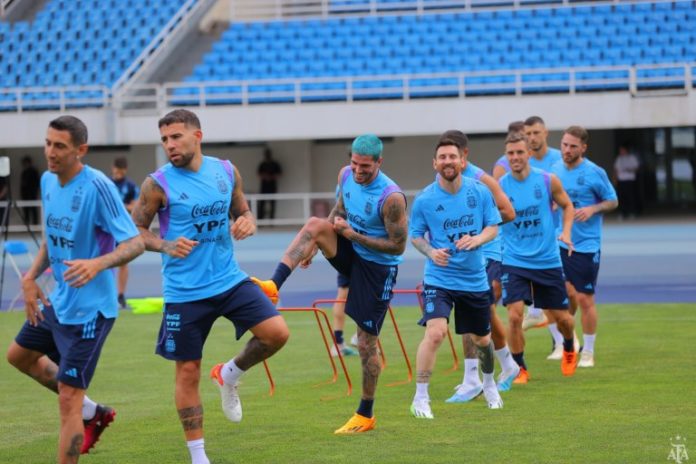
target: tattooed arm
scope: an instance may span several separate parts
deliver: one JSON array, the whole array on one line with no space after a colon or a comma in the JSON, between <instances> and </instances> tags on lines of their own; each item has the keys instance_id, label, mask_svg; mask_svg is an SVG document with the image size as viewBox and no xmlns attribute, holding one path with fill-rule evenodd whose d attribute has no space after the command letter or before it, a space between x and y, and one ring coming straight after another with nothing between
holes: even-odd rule
<instances>
[{"instance_id":1,"label":"tattooed arm","mask_svg":"<svg viewBox=\"0 0 696 464\"><path fill-rule=\"evenodd\" d=\"M234 170L235 184L232 194L230 213L230 218L235 220L230 229L234 240L242 240L254 234L257 229L256 220L250 210L247 201L243 192L242 179L237 169Z\"/></svg>"},{"instance_id":2,"label":"tattooed arm","mask_svg":"<svg viewBox=\"0 0 696 464\"><path fill-rule=\"evenodd\" d=\"M339 190L336 202L334 206L329 214L327 218L329 222L334 223L334 218L339 217L346 218L346 214L345 207L343 202L342 189L342 180L344 173L346 169L350 169L349 166L340 170L338 176L337 185L339 186Z\"/></svg>"},{"instance_id":3,"label":"tattooed arm","mask_svg":"<svg viewBox=\"0 0 696 464\"><path fill-rule=\"evenodd\" d=\"M83 286L93 279L98 273L106 269L119 266L128 262L146 251L142 236L138 235L120 243L113 251L104 255L90 259L65 260L64 263L68 268L63 275L64 280L72 287L78 288Z\"/></svg>"},{"instance_id":4,"label":"tattooed arm","mask_svg":"<svg viewBox=\"0 0 696 464\"><path fill-rule=\"evenodd\" d=\"M388 236L385 238L369 237L358 233L343 219L337 216L334 223L334 229L345 238L377 251L389 254L398 255L403 254L405 249L408 232L408 222L406 212L406 201L404 195L400 192L396 192L388 196L383 205L382 212L384 225Z\"/></svg>"},{"instance_id":5,"label":"tattooed arm","mask_svg":"<svg viewBox=\"0 0 696 464\"><path fill-rule=\"evenodd\" d=\"M144 241L146 250L167 254L172 257L185 258L191 251L198 242L181 237L174 241L166 241L162 239L150 230L150 227L155 215L160 208L166 205L166 197L164 191L151 177L147 177L141 187L141 193L132 212L132 218L136 226L137 226Z\"/></svg>"}]
</instances>

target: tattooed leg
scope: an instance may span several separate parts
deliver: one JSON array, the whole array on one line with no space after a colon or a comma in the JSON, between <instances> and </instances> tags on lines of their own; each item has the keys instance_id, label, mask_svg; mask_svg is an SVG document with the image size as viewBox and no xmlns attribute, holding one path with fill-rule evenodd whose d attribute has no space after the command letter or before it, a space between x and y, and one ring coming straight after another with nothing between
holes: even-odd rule
<instances>
[{"instance_id":1,"label":"tattooed leg","mask_svg":"<svg viewBox=\"0 0 696 464\"><path fill-rule=\"evenodd\" d=\"M203 408L200 404L195 406L186 408L178 409L178 413L183 429L185 433L189 431L198 430L202 430L203 424Z\"/></svg>"},{"instance_id":2,"label":"tattooed leg","mask_svg":"<svg viewBox=\"0 0 696 464\"><path fill-rule=\"evenodd\" d=\"M60 417L61 421L58 454L58 462L61 464L69 464L78 462L83 440L83 435L84 431L82 417L82 406L85 390L67 385L59 382L58 386Z\"/></svg>"},{"instance_id":3,"label":"tattooed leg","mask_svg":"<svg viewBox=\"0 0 696 464\"><path fill-rule=\"evenodd\" d=\"M203 438L203 410L201 403L199 391L200 373L201 360L195 360L191 361L176 361L175 403L184 432L187 441L199 439Z\"/></svg>"},{"instance_id":4,"label":"tattooed leg","mask_svg":"<svg viewBox=\"0 0 696 464\"><path fill-rule=\"evenodd\" d=\"M42 353L24 348L13 341L8 350L7 355L8 362L21 372L29 376L45 387L56 393L58 392L58 386L56 378L58 371L57 365L50 359Z\"/></svg>"},{"instance_id":5,"label":"tattooed leg","mask_svg":"<svg viewBox=\"0 0 696 464\"><path fill-rule=\"evenodd\" d=\"M246 345L241 353L236 356L234 360L236 365L242 370L246 371L256 364L263 361L271 356L284 346L288 339L289 332L283 316L275 316L264 321L251 328L253 336Z\"/></svg>"},{"instance_id":6,"label":"tattooed leg","mask_svg":"<svg viewBox=\"0 0 696 464\"><path fill-rule=\"evenodd\" d=\"M317 246L328 259L336 255L336 234L331 223L326 220L313 217L309 220L295 237L292 242L286 250L281 261L288 266L291 270L294 269L304 260L311 257Z\"/></svg>"},{"instance_id":7,"label":"tattooed leg","mask_svg":"<svg viewBox=\"0 0 696 464\"><path fill-rule=\"evenodd\" d=\"M370 334L358 328L358 346L362 367L362 399L369 400L374 399L378 380L381 370L381 360L379 356L377 343L378 336Z\"/></svg>"}]
</instances>

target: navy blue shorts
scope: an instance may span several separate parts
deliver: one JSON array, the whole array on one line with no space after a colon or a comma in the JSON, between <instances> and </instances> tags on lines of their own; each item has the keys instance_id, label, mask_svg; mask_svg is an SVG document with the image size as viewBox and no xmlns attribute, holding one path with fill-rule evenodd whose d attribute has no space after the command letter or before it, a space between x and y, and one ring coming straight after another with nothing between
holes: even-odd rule
<instances>
[{"instance_id":1,"label":"navy blue shorts","mask_svg":"<svg viewBox=\"0 0 696 464\"><path fill-rule=\"evenodd\" d=\"M347 276L339 272L337 275L337 287L342 288L348 288L350 285L350 278Z\"/></svg>"},{"instance_id":2,"label":"navy blue shorts","mask_svg":"<svg viewBox=\"0 0 696 464\"><path fill-rule=\"evenodd\" d=\"M491 331L490 315L491 295L490 291L474 292L454 291L428 285L424 285L423 291L424 307L424 313L418 325L426 326L427 320L438 318L445 318L449 323L449 315L454 306L455 324L455 330L457 334L472 333L479 336L488 335Z\"/></svg>"},{"instance_id":3,"label":"navy blue shorts","mask_svg":"<svg viewBox=\"0 0 696 464\"><path fill-rule=\"evenodd\" d=\"M337 239L337 255L327 260L339 272L349 277L351 288L346 301L345 313L351 317L362 330L374 335L379 335L382 326L393 295L392 289L396 283L398 269L397 265L383 265L365 260L356 253L350 241L339 235Z\"/></svg>"},{"instance_id":4,"label":"navy blue shorts","mask_svg":"<svg viewBox=\"0 0 696 464\"><path fill-rule=\"evenodd\" d=\"M573 252L569 257L566 249L561 248L561 256L563 268L567 281L571 283L577 292L588 294L594 294L595 292L600 264L600 252L590 253Z\"/></svg>"},{"instance_id":5,"label":"navy blue shorts","mask_svg":"<svg viewBox=\"0 0 696 464\"><path fill-rule=\"evenodd\" d=\"M216 296L190 302L174 303L166 303L157 343L156 353L167 359L180 361L201 359L203 346L215 321L221 316L231 321L235 326L237 339L241 338L246 331L269 318L280 315L272 303L251 280L245 279L234 287Z\"/></svg>"},{"instance_id":6,"label":"navy blue shorts","mask_svg":"<svg viewBox=\"0 0 696 464\"><path fill-rule=\"evenodd\" d=\"M492 286L494 281L500 282L502 273L501 268L501 263L500 261L488 258L486 261L486 271L488 279L489 286L493 287Z\"/></svg>"},{"instance_id":7,"label":"navy blue shorts","mask_svg":"<svg viewBox=\"0 0 696 464\"><path fill-rule=\"evenodd\" d=\"M79 389L87 389L94 374L103 345L115 322L115 318L106 318L100 313L90 322L83 324L62 324L57 320L53 307L49 305L44 308L43 313L44 319L35 328L26 321L15 339L16 343L24 348L48 355L58 366L57 380L63 383Z\"/></svg>"},{"instance_id":8,"label":"navy blue shorts","mask_svg":"<svg viewBox=\"0 0 696 464\"><path fill-rule=\"evenodd\" d=\"M540 269L530 269L507 265L503 264L501 277L503 305L507 306L511 303L522 301L528 306L533 304L538 308L557 310L567 310L569 302L565 285L565 279L562 268Z\"/></svg>"}]
</instances>

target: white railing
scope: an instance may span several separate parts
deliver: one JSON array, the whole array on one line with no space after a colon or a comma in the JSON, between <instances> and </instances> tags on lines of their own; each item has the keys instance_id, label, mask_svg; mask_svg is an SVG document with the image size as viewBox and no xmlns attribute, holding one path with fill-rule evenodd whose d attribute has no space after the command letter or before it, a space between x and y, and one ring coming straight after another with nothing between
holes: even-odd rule
<instances>
[{"instance_id":1,"label":"white railing","mask_svg":"<svg viewBox=\"0 0 696 464\"><path fill-rule=\"evenodd\" d=\"M246 194L252 213L258 218L259 202L271 200L276 201L275 211L277 216L273 219L257 219L258 226L302 226L310 216L324 216L329 213L335 202L335 192L301 192L299 193L255 194ZM16 214L11 214L8 231L19 233L26 232L26 226ZM42 207L40 199L30 201L15 201L16 205L20 208L27 207L39 207L40 217L43 217ZM415 196L420 191L414 190L407 190L403 192L407 198L408 205L411 205ZM41 224L30 225L32 232L41 232L43 229ZM8 207L9 203L5 201L0 201L0 209ZM155 218L154 229L158 226ZM4 231L0 223L0 232Z\"/></svg>"},{"instance_id":2,"label":"white railing","mask_svg":"<svg viewBox=\"0 0 696 464\"><path fill-rule=\"evenodd\" d=\"M84 85L82 86L61 86L0 88L0 111L13 111L20 112L28 110L55 110L64 111L69 108L105 107L111 105L112 97L110 89L102 85Z\"/></svg>"},{"instance_id":3,"label":"white railing","mask_svg":"<svg viewBox=\"0 0 696 464\"><path fill-rule=\"evenodd\" d=\"M124 93L114 105L120 109L132 107L163 110L176 106L248 105L264 103L282 103L305 104L324 101L348 102L385 99L407 100L434 97L463 98L488 95L569 94L598 91L626 91L635 96L641 92L663 89L688 93L695 87L696 62L652 65L580 67L574 68L551 68L442 73L271 79L247 81L222 81L152 84L132 87L129 92Z\"/></svg>"},{"instance_id":4,"label":"white railing","mask_svg":"<svg viewBox=\"0 0 696 464\"><path fill-rule=\"evenodd\" d=\"M132 85L115 95L103 86L0 88L0 111L20 112L29 110L78 108L85 107L112 107L116 109L146 109L164 111L170 108L184 106L203 107L217 105L251 105L265 103L309 104L329 101L349 103L364 100L406 100L439 97L461 98L502 95L521 96L533 94L570 94L607 91L625 91L636 97L644 92L666 91L670 93L689 93L696 87L696 62L627 66L562 67L552 68L436 73L265 79L243 81L239 80Z\"/></svg>"},{"instance_id":5,"label":"white railing","mask_svg":"<svg viewBox=\"0 0 696 464\"><path fill-rule=\"evenodd\" d=\"M344 16L349 15L374 15L412 12L416 13L461 10L475 10L508 8L539 8L565 6L592 5L604 3L639 3L651 0L406 0L400 1L378 0L356 0L352 1L330 0L230 0L230 20L235 21L245 21L264 18L285 19L295 19L299 17L319 17L324 18L336 15Z\"/></svg>"}]
</instances>

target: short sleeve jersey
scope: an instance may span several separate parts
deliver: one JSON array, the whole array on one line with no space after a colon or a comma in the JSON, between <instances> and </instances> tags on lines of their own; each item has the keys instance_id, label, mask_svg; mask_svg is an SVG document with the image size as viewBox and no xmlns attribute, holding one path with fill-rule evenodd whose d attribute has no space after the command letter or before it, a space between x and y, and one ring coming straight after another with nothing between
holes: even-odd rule
<instances>
[{"instance_id":1,"label":"short sleeve jersey","mask_svg":"<svg viewBox=\"0 0 696 464\"><path fill-rule=\"evenodd\" d=\"M121 198L121 201L126 205L137 199L139 195L139 189L135 183L131 179L127 178L124 178L118 181L114 180L113 181Z\"/></svg>"},{"instance_id":2,"label":"short sleeve jersey","mask_svg":"<svg viewBox=\"0 0 696 464\"><path fill-rule=\"evenodd\" d=\"M616 200L617 195L605 171L600 167L588 159L584 159L579 165L572 169L568 169L562 161L553 165L552 173L558 176L575 209L581 208L597 204L603 201ZM593 253L599 251L601 247L601 232L603 220L603 214L595 214L586 222L574 222L572 229L572 241L576 252ZM565 243L559 242L560 247L567 248ZM561 232L560 227L557 234Z\"/></svg>"},{"instance_id":3,"label":"short sleeve jersey","mask_svg":"<svg viewBox=\"0 0 696 464\"><path fill-rule=\"evenodd\" d=\"M41 178L41 188L44 211L46 242L49 262L57 285L49 297L59 321L64 324L84 324L94 319L99 312L106 318L117 318L118 308L114 271L110 269L99 272L90 282L79 288L72 287L62 278L67 268L65 261L79 259L92 259L113 251L116 243L136 237L139 233L120 199L113 182L101 172L85 165L81 171L64 186L60 185L58 176L46 171Z\"/></svg>"},{"instance_id":4,"label":"short sleeve jersey","mask_svg":"<svg viewBox=\"0 0 696 464\"><path fill-rule=\"evenodd\" d=\"M426 238L432 247L437 249L446 248L451 256L447 266L439 266L429 259L425 263L424 280L426 284L448 289L462 291L486 291L489 287L485 266L484 254L482 248L471 250L457 250L455 242L465 235L478 235L485 227L500 224L501 218L490 191L486 186L470 178L463 177L461 189L454 195L442 189L437 180L425 188L414 201L410 224L410 235L414 238Z\"/></svg>"}]
</instances>

